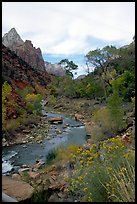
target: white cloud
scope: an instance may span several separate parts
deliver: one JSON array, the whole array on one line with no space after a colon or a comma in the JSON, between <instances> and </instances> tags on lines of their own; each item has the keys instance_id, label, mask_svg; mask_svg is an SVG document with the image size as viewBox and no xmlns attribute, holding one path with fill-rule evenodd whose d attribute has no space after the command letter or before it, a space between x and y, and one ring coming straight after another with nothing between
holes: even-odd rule
<instances>
[{"instance_id":1,"label":"white cloud","mask_svg":"<svg viewBox=\"0 0 137 204\"><path fill-rule=\"evenodd\" d=\"M9 31L14 26L23 40L31 40L35 47L40 47L43 53L62 54L84 53L90 49L94 49L97 47L94 45L88 44L86 40L89 36L109 43L114 41L120 42L124 44L130 43L135 33L135 2L2 2L2 32L3 34Z\"/></svg>"}]
</instances>

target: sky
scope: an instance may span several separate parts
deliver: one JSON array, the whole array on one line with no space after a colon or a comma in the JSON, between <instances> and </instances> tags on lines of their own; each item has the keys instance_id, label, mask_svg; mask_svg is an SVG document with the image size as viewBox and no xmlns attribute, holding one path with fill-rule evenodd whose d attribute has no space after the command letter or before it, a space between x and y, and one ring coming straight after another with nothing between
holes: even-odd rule
<instances>
[{"instance_id":1,"label":"sky","mask_svg":"<svg viewBox=\"0 0 137 204\"><path fill-rule=\"evenodd\" d=\"M135 34L135 2L2 2L2 36L14 27L20 36L24 40L31 40L33 44L36 48L40 47L44 60L52 63L56 63L65 58L72 60L79 66L77 73L77 75L84 74L86 69L85 60L84 56L90 51L98 48L102 48L107 45L112 45L118 47L131 43Z\"/></svg>"}]
</instances>

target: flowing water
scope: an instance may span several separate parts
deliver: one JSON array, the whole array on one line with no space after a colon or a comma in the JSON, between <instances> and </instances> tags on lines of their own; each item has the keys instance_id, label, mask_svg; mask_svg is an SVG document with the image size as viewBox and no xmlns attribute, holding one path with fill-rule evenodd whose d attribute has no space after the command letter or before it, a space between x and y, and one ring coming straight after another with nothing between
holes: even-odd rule
<instances>
[{"instance_id":1,"label":"flowing water","mask_svg":"<svg viewBox=\"0 0 137 204\"><path fill-rule=\"evenodd\" d=\"M85 143L86 139L86 131L84 125L80 122L76 121L73 119L69 117L59 114L54 113L50 113L43 111L44 115L46 112L47 118L44 119L55 117L62 117L63 119L63 124L51 125L51 129L49 131L50 136L51 140L43 139L42 143L34 143L20 144L9 147L3 147L2 154L2 173L3 175L7 175L11 173L11 172L15 172L24 164L28 165L32 165L39 159L44 160L46 163L46 156L53 150L62 146L67 146L70 144L76 144L80 145ZM57 128L61 130L61 134L57 134L56 132ZM67 128L63 128L65 124L66 125L67 123Z\"/></svg>"}]
</instances>

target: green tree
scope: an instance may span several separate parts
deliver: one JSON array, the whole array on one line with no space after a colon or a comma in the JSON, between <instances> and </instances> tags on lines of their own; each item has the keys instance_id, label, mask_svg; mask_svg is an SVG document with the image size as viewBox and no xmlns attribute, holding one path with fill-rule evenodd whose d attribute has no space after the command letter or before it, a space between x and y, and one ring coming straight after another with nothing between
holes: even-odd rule
<instances>
[{"instance_id":1,"label":"green tree","mask_svg":"<svg viewBox=\"0 0 137 204\"><path fill-rule=\"evenodd\" d=\"M123 122L124 110L122 106L122 99L123 98L119 97L119 95L117 91L114 91L112 95L108 98L107 102L107 106L113 123L114 128L113 126L113 128L116 132L122 128L123 128L124 124Z\"/></svg>"},{"instance_id":2,"label":"green tree","mask_svg":"<svg viewBox=\"0 0 137 204\"><path fill-rule=\"evenodd\" d=\"M112 82L112 88L113 90L117 90L117 91L122 98L123 96L124 101L131 101L131 97L134 97L135 95L135 74L134 72L125 70L123 74L119 76L114 80Z\"/></svg>"},{"instance_id":3,"label":"green tree","mask_svg":"<svg viewBox=\"0 0 137 204\"><path fill-rule=\"evenodd\" d=\"M136 72L135 71L135 44L133 41L132 43L126 46L122 47L118 49L118 56L120 56L116 59L115 60L114 65L116 70L118 74L120 74L124 73L125 70L130 71Z\"/></svg>"},{"instance_id":4,"label":"green tree","mask_svg":"<svg viewBox=\"0 0 137 204\"><path fill-rule=\"evenodd\" d=\"M59 63L65 70L67 75L71 76L72 78L73 76L73 75L72 71L78 69L78 65L77 65L72 61L67 60L69 59L64 59L59 62Z\"/></svg>"},{"instance_id":5,"label":"green tree","mask_svg":"<svg viewBox=\"0 0 137 204\"><path fill-rule=\"evenodd\" d=\"M100 68L99 69L99 73L100 71L102 74L102 70L104 72L108 71L107 70L110 66L110 64L112 61L114 59L119 56L117 56L117 51L116 47L112 46L107 46L102 49L98 49L91 51L89 51L85 57L86 59L86 63L90 65L96 69Z\"/></svg>"},{"instance_id":6,"label":"green tree","mask_svg":"<svg viewBox=\"0 0 137 204\"><path fill-rule=\"evenodd\" d=\"M98 49L91 51L85 56L86 58L86 63L90 65L95 68L95 70L94 72L103 83L104 93L105 91L105 96L107 99L107 86L113 87L112 86L110 82L113 78L113 68L114 70L113 62L117 57L118 59L117 49L113 46L107 46L102 49Z\"/></svg>"}]
</instances>

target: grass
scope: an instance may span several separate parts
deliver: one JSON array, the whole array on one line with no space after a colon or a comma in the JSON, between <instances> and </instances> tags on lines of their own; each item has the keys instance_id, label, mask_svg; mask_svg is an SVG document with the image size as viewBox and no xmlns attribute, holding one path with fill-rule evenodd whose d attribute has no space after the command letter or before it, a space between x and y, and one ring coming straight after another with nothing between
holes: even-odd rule
<instances>
[{"instance_id":1,"label":"grass","mask_svg":"<svg viewBox=\"0 0 137 204\"><path fill-rule=\"evenodd\" d=\"M29 183L30 179L30 177L28 173L29 172L22 172L22 180L28 183Z\"/></svg>"},{"instance_id":2,"label":"grass","mask_svg":"<svg viewBox=\"0 0 137 204\"><path fill-rule=\"evenodd\" d=\"M57 150L54 150L50 151L46 157L46 160L47 164L51 164L54 159L56 158L57 154Z\"/></svg>"},{"instance_id":3,"label":"grass","mask_svg":"<svg viewBox=\"0 0 137 204\"><path fill-rule=\"evenodd\" d=\"M116 170L115 168L112 172L110 176L109 174L110 179L110 183L105 187L107 191L108 195L112 202L135 202L135 170L134 166L130 164L128 160L126 160L124 165L125 166L121 168L119 165L119 168Z\"/></svg>"},{"instance_id":4,"label":"grass","mask_svg":"<svg viewBox=\"0 0 137 204\"><path fill-rule=\"evenodd\" d=\"M47 202L51 194L52 193L48 190L40 189L42 190L37 191L39 190L35 190L35 193L34 191L33 195L31 199L31 202Z\"/></svg>"},{"instance_id":5,"label":"grass","mask_svg":"<svg viewBox=\"0 0 137 204\"><path fill-rule=\"evenodd\" d=\"M80 145L70 145L67 147L60 147L53 150L49 152L47 156L46 155L46 160L48 165L52 165L53 164L57 166L55 167L60 167L67 163L67 162L71 162L72 158L71 160L73 154L75 153L79 146Z\"/></svg>"}]
</instances>

